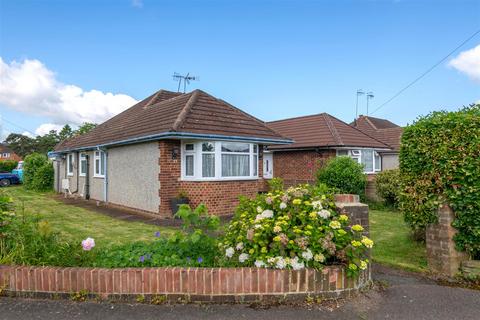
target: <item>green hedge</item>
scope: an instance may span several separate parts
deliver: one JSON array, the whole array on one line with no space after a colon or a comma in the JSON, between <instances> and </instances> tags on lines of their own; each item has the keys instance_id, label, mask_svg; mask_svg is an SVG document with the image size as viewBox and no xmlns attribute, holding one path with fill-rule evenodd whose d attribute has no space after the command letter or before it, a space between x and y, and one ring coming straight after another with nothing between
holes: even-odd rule
<instances>
[{"instance_id":1,"label":"green hedge","mask_svg":"<svg viewBox=\"0 0 480 320\"><path fill-rule=\"evenodd\" d=\"M0 163L0 172L10 172L17 167L18 162L14 160L1 160Z\"/></svg>"},{"instance_id":2,"label":"green hedge","mask_svg":"<svg viewBox=\"0 0 480 320\"><path fill-rule=\"evenodd\" d=\"M46 156L37 153L33 153L25 158L24 163L23 182L26 188L29 189L39 191L47 191L53 189L54 173L53 165L48 160Z\"/></svg>"},{"instance_id":3,"label":"green hedge","mask_svg":"<svg viewBox=\"0 0 480 320\"><path fill-rule=\"evenodd\" d=\"M324 184L331 188L335 189L337 193L356 194L360 195L363 199L365 195L365 189L367 181L366 176L363 171L363 166L349 157L343 156L330 159L325 166L320 168L317 173L317 182L320 184Z\"/></svg>"},{"instance_id":4,"label":"green hedge","mask_svg":"<svg viewBox=\"0 0 480 320\"><path fill-rule=\"evenodd\" d=\"M389 206L398 207L398 201L401 191L401 179L400 172L397 168L392 170L386 170L378 173L375 178L376 192L379 197L383 199L384 203Z\"/></svg>"},{"instance_id":5,"label":"green hedge","mask_svg":"<svg viewBox=\"0 0 480 320\"><path fill-rule=\"evenodd\" d=\"M436 211L443 202L451 205L457 217L452 225L460 231L455 237L457 248L466 251L475 257L480 256L480 105L476 104L462 109L456 112L434 112L424 117L419 118L414 124L405 128L402 138L402 144L400 154L400 167L402 178L402 187L403 191L400 197L400 205L407 223L416 231L423 230L428 224L436 221Z\"/></svg>"}]
</instances>

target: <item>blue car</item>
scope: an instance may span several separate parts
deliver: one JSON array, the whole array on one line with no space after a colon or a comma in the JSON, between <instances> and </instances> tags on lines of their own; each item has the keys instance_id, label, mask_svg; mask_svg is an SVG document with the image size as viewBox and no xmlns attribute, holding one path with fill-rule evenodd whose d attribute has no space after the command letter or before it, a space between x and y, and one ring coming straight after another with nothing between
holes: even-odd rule
<instances>
[{"instance_id":1,"label":"blue car","mask_svg":"<svg viewBox=\"0 0 480 320\"><path fill-rule=\"evenodd\" d=\"M23 161L19 161L17 167L17 168L12 171L12 174L16 174L20 179L21 182L23 182Z\"/></svg>"},{"instance_id":2,"label":"blue car","mask_svg":"<svg viewBox=\"0 0 480 320\"><path fill-rule=\"evenodd\" d=\"M15 174L6 172L2 172L1 174L0 172L0 187L5 187L9 186L13 184L18 184L21 182L19 176Z\"/></svg>"}]
</instances>

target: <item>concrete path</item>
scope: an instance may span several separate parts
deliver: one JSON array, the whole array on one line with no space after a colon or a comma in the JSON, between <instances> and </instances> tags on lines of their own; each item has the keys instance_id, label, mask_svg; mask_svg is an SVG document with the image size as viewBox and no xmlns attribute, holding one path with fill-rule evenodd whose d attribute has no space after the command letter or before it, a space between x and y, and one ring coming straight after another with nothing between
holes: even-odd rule
<instances>
[{"instance_id":1,"label":"concrete path","mask_svg":"<svg viewBox=\"0 0 480 320\"><path fill-rule=\"evenodd\" d=\"M332 302L321 305L281 306L265 308L242 305L176 305L172 306L164 305L159 306L136 304L84 303L76 303L68 301L32 300L24 299L0 298L0 319L16 320L21 319L90 319L108 320L113 319L140 319L144 320L157 319L187 320L192 319L254 319L271 320L330 319L430 319L440 320L445 319L451 320L458 319L480 319L480 291L440 286L430 280L382 267L375 266L374 279L383 285L384 289L371 291L352 300Z\"/></svg>"}]
</instances>

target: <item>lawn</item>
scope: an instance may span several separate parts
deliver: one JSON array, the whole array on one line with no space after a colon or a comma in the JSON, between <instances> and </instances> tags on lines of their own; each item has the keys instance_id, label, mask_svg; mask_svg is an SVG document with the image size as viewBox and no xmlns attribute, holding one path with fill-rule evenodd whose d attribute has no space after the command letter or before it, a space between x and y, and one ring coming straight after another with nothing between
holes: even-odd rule
<instances>
[{"instance_id":1,"label":"lawn","mask_svg":"<svg viewBox=\"0 0 480 320\"><path fill-rule=\"evenodd\" d=\"M404 223L402 214L397 211L390 211L370 210L370 236L375 241L375 245L372 251L373 260L378 263L390 266L417 272L423 272L427 271L427 266L425 244L414 242L410 237L408 226Z\"/></svg>"},{"instance_id":2,"label":"lawn","mask_svg":"<svg viewBox=\"0 0 480 320\"><path fill-rule=\"evenodd\" d=\"M90 237L94 238L97 244L104 246L115 244L129 243L135 241L146 241L154 239L154 234L157 230L164 234L171 233L173 228L161 227L140 222L131 222L120 220L98 213L82 208L62 203L53 198L53 193L40 193L26 190L21 186L2 189L14 199L17 214L37 214L47 221L53 230L61 232L67 239L75 240L84 239Z\"/></svg>"}]
</instances>

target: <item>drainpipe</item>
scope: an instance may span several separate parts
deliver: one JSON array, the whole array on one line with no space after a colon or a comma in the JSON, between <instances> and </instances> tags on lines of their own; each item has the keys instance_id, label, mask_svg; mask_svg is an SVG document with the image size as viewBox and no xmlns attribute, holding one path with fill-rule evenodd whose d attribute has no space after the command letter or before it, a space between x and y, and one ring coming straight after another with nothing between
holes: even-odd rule
<instances>
[{"instance_id":1,"label":"drainpipe","mask_svg":"<svg viewBox=\"0 0 480 320\"><path fill-rule=\"evenodd\" d=\"M86 167L85 186L85 199L88 200L90 199L90 171L89 156L90 155L86 154Z\"/></svg>"}]
</instances>

